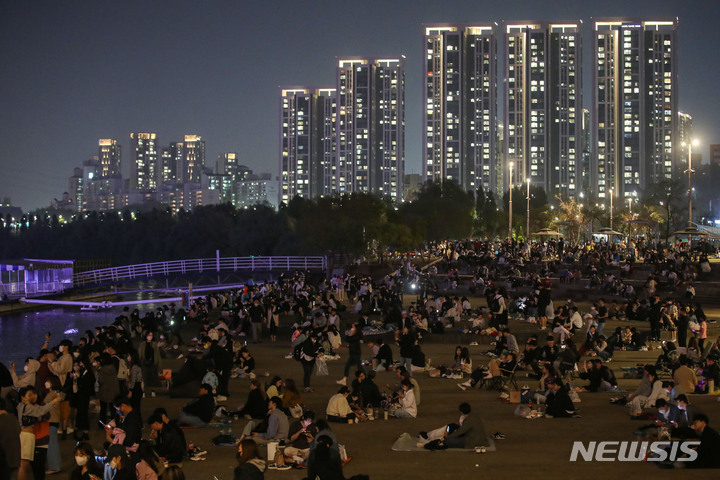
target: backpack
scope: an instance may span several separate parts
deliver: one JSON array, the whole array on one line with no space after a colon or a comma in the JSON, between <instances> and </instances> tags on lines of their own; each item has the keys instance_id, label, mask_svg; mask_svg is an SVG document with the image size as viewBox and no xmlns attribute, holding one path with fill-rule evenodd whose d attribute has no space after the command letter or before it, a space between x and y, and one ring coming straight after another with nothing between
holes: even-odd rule
<instances>
[{"instance_id":1,"label":"backpack","mask_svg":"<svg viewBox=\"0 0 720 480\"><path fill-rule=\"evenodd\" d=\"M119 361L118 366L117 378L120 380L127 380L129 377L129 369L128 369L126 361L124 359L117 357Z\"/></svg>"},{"instance_id":2,"label":"backpack","mask_svg":"<svg viewBox=\"0 0 720 480\"><path fill-rule=\"evenodd\" d=\"M296 345L293 350L293 359L297 361L301 361L302 357L302 343Z\"/></svg>"},{"instance_id":3,"label":"backpack","mask_svg":"<svg viewBox=\"0 0 720 480\"><path fill-rule=\"evenodd\" d=\"M491 302L491 304L490 308L492 312L499 312L501 307L500 308L500 303L498 298L496 297L494 297Z\"/></svg>"}]
</instances>

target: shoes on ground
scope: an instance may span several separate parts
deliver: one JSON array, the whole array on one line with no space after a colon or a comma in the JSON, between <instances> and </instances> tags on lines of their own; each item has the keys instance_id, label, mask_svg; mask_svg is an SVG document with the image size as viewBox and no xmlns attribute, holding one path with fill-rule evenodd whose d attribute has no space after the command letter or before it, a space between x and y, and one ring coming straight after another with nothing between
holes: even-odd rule
<instances>
[{"instance_id":1,"label":"shoes on ground","mask_svg":"<svg viewBox=\"0 0 720 480\"><path fill-rule=\"evenodd\" d=\"M461 383L459 383L457 384L460 389L464 391L468 388L465 384Z\"/></svg>"},{"instance_id":2,"label":"shoes on ground","mask_svg":"<svg viewBox=\"0 0 720 480\"><path fill-rule=\"evenodd\" d=\"M491 438L498 440L502 440L506 438L505 435L500 432L497 432L493 434L492 433Z\"/></svg>"},{"instance_id":3,"label":"shoes on ground","mask_svg":"<svg viewBox=\"0 0 720 480\"><path fill-rule=\"evenodd\" d=\"M344 378L335 382L339 385L341 385L345 386L346 384L346 379Z\"/></svg>"}]
</instances>

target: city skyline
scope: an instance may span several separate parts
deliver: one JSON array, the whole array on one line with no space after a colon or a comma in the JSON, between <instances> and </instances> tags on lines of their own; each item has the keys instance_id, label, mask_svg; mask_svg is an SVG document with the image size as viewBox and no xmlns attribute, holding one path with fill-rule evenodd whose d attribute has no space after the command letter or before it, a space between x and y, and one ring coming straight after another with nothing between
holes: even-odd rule
<instances>
[{"instance_id":1,"label":"city skyline","mask_svg":"<svg viewBox=\"0 0 720 480\"><path fill-rule=\"evenodd\" d=\"M0 77L0 86L5 93L0 104L0 162L6 171L0 182L0 194L27 210L44 206L67 189L67 179L73 169L94 153L93 144L100 138L123 138L123 177L129 178L129 144L125 140L129 132L157 132L164 144L179 140L177 132L197 132L210 147L205 158L214 159L220 152L239 152L240 162L257 171L270 171L277 176L277 94L279 86L291 84L326 85L336 66L334 59L356 55L388 58L406 55L406 173L422 173L422 40L425 23L488 23L530 18L585 21L585 58L591 57L589 27L594 17L679 17L679 109L692 115L700 146L696 149L707 159L708 145L719 142L714 127L720 96L712 84L720 66L705 60L704 46L719 43L720 34L712 29L719 9L706 6L690 9L679 2L608 2L598 7L558 1L541 7L531 2L486 6L481 2L448 2L440 6L433 2L371 2L368 8L332 2L317 2L299 7L292 2L273 2L269 5L217 1L203 6L187 2L160 2L145 9L132 9L133 2L98 2L91 8L63 8L44 1L41 8L5 3L0 9L0 40L6 47L0 55L7 72ZM590 94L587 74L584 80L586 103ZM104 15L108 21L101 27L92 23ZM133 13L142 12L137 23Z\"/></svg>"}]
</instances>

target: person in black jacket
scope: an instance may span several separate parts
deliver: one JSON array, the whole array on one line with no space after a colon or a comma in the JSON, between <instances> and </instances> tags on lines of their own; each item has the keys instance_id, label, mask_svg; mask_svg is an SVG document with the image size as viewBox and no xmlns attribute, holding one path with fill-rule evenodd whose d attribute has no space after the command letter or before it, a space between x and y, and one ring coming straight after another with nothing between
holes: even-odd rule
<instances>
[{"instance_id":1,"label":"person in black jacket","mask_svg":"<svg viewBox=\"0 0 720 480\"><path fill-rule=\"evenodd\" d=\"M238 446L238 450L236 456L238 461L238 465L234 471L234 480L262 480L264 477L264 472L266 468L266 463L260 456L258 447L254 440L250 439L243 439Z\"/></svg>"},{"instance_id":2,"label":"person in black jacket","mask_svg":"<svg viewBox=\"0 0 720 480\"><path fill-rule=\"evenodd\" d=\"M382 398L379 388L374 381L376 375L375 371L371 370L364 379L359 382L358 391L359 394L362 399L362 406L370 405L378 409L381 406Z\"/></svg>"},{"instance_id":3,"label":"person in black jacket","mask_svg":"<svg viewBox=\"0 0 720 480\"><path fill-rule=\"evenodd\" d=\"M687 468L720 468L720 457L717 452L720 452L720 434L709 426L709 419L706 414L699 413L694 416L692 426L699 438L700 444L697 449L697 458L692 462L687 463Z\"/></svg>"},{"instance_id":4,"label":"person in black jacket","mask_svg":"<svg viewBox=\"0 0 720 480\"><path fill-rule=\"evenodd\" d=\"M199 398L185 406L181 411L177 422L179 425L198 426L205 426L213 417L215 406L214 399L212 393L212 387L206 383L200 386L199 394Z\"/></svg>"},{"instance_id":5,"label":"person in black jacket","mask_svg":"<svg viewBox=\"0 0 720 480\"><path fill-rule=\"evenodd\" d=\"M133 445L141 443L143 423L139 413L132 406L129 399L125 396L121 395L114 400L114 405L120 416L120 419L115 428L124 431L125 437L121 444L127 448L131 448ZM106 440L110 443L116 434L109 424L106 428Z\"/></svg>"},{"instance_id":6,"label":"person in black jacket","mask_svg":"<svg viewBox=\"0 0 720 480\"><path fill-rule=\"evenodd\" d=\"M250 385L250 390L246 402L240 409L233 413L233 415L243 416L247 417L248 416L252 419L264 419L267 415L267 409L268 411L267 402L263 395L260 382L256 380L251 380Z\"/></svg>"},{"instance_id":7,"label":"person in black jacket","mask_svg":"<svg viewBox=\"0 0 720 480\"><path fill-rule=\"evenodd\" d=\"M337 452L332 448L333 442L329 436L321 435L317 440L317 447L311 450L308 460L308 479L314 479L319 478L323 480L345 480L342 470L342 462Z\"/></svg>"},{"instance_id":8,"label":"person in black jacket","mask_svg":"<svg viewBox=\"0 0 720 480\"><path fill-rule=\"evenodd\" d=\"M553 378L547 383L550 391L546 400L546 415L550 417L570 417L575 414L575 407L569 396L568 389L563 385L561 379Z\"/></svg>"},{"instance_id":9,"label":"person in black jacket","mask_svg":"<svg viewBox=\"0 0 720 480\"><path fill-rule=\"evenodd\" d=\"M300 351L300 361L303 367L303 376L304 392L312 392L312 389L310 385L312 372L315 365L317 356L323 353L323 349L321 345L319 336L316 334L312 334L306 341L301 344Z\"/></svg>"},{"instance_id":10,"label":"person in black jacket","mask_svg":"<svg viewBox=\"0 0 720 480\"><path fill-rule=\"evenodd\" d=\"M153 413L148 419L148 423L151 428L150 438L155 439L155 445L154 449L158 456L165 459L171 463L177 463L182 462L186 452L186 445L184 436L179 428L169 423L165 423L161 414L157 413Z\"/></svg>"},{"instance_id":11,"label":"person in black jacket","mask_svg":"<svg viewBox=\"0 0 720 480\"><path fill-rule=\"evenodd\" d=\"M342 379L335 382L341 385L347 385L347 378L351 367L355 366L357 370L362 370L361 347L361 341L363 337L362 332L357 326L356 324L352 324L347 336L346 339L348 346L349 355L344 368L344 375Z\"/></svg>"}]
</instances>

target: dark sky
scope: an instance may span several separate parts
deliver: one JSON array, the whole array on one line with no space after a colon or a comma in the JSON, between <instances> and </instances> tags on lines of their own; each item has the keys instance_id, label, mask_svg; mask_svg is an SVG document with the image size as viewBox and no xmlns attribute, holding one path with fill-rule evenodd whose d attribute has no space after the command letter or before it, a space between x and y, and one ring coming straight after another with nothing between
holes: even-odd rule
<instances>
[{"instance_id":1,"label":"dark sky","mask_svg":"<svg viewBox=\"0 0 720 480\"><path fill-rule=\"evenodd\" d=\"M133 131L157 131L162 146L181 139L185 133L201 134L206 142L208 162L213 166L218 152L240 151L242 162L257 171L277 174L279 86L296 85L334 86L335 57L358 55L385 57L406 55L406 173L420 173L421 83L423 44L423 23L519 20L583 21L589 29L592 17L679 17L680 109L693 115L704 159L710 143L720 143L720 134L713 127L720 118L720 59L720 7L714 1L539 1L535 0L495 1L406 0L318 1L122 0L64 1L0 0L0 198L10 196L14 204L27 210L46 205L65 190L73 168L97 151L97 138L116 138L123 146L123 175L129 176L129 134ZM589 68L591 39L587 30L584 40L585 69ZM589 80L585 86L586 106L591 99Z\"/></svg>"}]
</instances>

